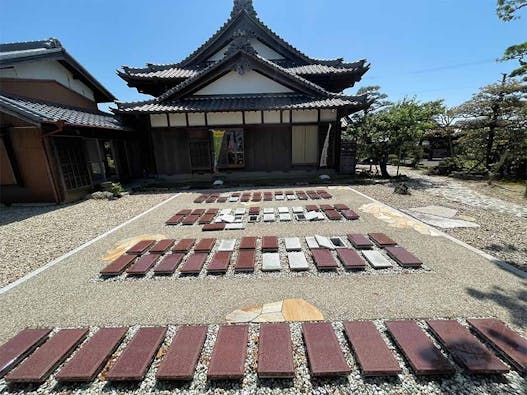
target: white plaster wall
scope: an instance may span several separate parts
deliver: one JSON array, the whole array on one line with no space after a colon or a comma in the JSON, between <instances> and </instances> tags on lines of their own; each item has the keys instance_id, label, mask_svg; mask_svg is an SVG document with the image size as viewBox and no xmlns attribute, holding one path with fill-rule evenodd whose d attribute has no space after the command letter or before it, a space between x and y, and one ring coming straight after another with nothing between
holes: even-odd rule
<instances>
[{"instance_id":1,"label":"white plaster wall","mask_svg":"<svg viewBox=\"0 0 527 395\"><path fill-rule=\"evenodd\" d=\"M151 114L150 117L151 126L155 128L156 127L168 127L168 120L166 114Z\"/></svg>"},{"instance_id":2,"label":"white plaster wall","mask_svg":"<svg viewBox=\"0 0 527 395\"><path fill-rule=\"evenodd\" d=\"M318 122L318 111L316 110L296 110L292 111L292 122L295 123L316 122Z\"/></svg>"},{"instance_id":3,"label":"white plaster wall","mask_svg":"<svg viewBox=\"0 0 527 395\"><path fill-rule=\"evenodd\" d=\"M280 111L264 111L264 123L269 124L274 124L279 123L281 122Z\"/></svg>"},{"instance_id":4,"label":"white plaster wall","mask_svg":"<svg viewBox=\"0 0 527 395\"><path fill-rule=\"evenodd\" d=\"M184 114L178 113L174 114L169 114L169 123L171 127L176 127L187 126L186 115L183 113Z\"/></svg>"},{"instance_id":5,"label":"white plaster wall","mask_svg":"<svg viewBox=\"0 0 527 395\"><path fill-rule=\"evenodd\" d=\"M242 112L220 112L216 113L208 113L207 116L208 125L239 125L243 124L243 117Z\"/></svg>"},{"instance_id":6,"label":"white plaster wall","mask_svg":"<svg viewBox=\"0 0 527 395\"><path fill-rule=\"evenodd\" d=\"M205 120L205 114L203 113L188 113L188 116L189 126L204 126L206 125Z\"/></svg>"},{"instance_id":7,"label":"white plaster wall","mask_svg":"<svg viewBox=\"0 0 527 395\"><path fill-rule=\"evenodd\" d=\"M261 112L259 111L247 111L249 112L245 112L245 123L248 124L261 124L262 122Z\"/></svg>"},{"instance_id":8,"label":"white plaster wall","mask_svg":"<svg viewBox=\"0 0 527 395\"><path fill-rule=\"evenodd\" d=\"M336 121L337 119L337 111L334 109L324 109L320 110L320 120L323 121Z\"/></svg>"},{"instance_id":9,"label":"white plaster wall","mask_svg":"<svg viewBox=\"0 0 527 395\"><path fill-rule=\"evenodd\" d=\"M208 95L233 94L248 94L271 93L290 93L294 91L252 70L242 75L235 71L232 71L193 94L197 96Z\"/></svg>"}]
</instances>

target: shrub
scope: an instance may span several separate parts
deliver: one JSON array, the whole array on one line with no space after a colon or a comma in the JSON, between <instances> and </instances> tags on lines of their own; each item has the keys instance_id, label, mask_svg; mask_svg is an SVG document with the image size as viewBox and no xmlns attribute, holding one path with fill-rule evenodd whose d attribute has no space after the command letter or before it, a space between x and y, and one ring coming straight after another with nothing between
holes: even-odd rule
<instances>
[{"instance_id":1,"label":"shrub","mask_svg":"<svg viewBox=\"0 0 527 395\"><path fill-rule=\"evenodd\" d=\"M452 172L461 171L464 167L462 162L459 158L453 157L452 158L448 158L442 161L435 167L430 170L430 174L441 175L450 175Z\"/></svg>"}]
</instances>

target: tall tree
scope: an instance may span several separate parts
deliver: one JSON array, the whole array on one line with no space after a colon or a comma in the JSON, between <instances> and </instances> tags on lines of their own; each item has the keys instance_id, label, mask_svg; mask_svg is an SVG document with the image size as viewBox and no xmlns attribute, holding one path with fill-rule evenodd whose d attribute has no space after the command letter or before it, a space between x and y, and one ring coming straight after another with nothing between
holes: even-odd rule
<instances>
[{"instance_id":1,"label":"tall tree","mask_svg":"<svg viewBox=\"0 0 527 395\"><path fill-rule=\"evenodd\" d=\"M509 21L520 18L515 14L521 9L527 6L527 0L497 0L497 11L498 17L504 21Z\"/></svg>"},{"instance_id":2,"label":"tall tree","mask_svg":"<svg viewBox=\"0 0 527 395\"><path fill-rule=\"evenodd\" d=\"M506 49L503 56L500 60L504 62L514 60L519 62L519 67L512 71L509 76L514 77L524 76L524 81L527 81L527 41L519 44L513 45ZM497 0L497 14L500 19L507 22L521 18L517 14L519 10L527 6L527 0Z\"/></svg>"}]
</instances>

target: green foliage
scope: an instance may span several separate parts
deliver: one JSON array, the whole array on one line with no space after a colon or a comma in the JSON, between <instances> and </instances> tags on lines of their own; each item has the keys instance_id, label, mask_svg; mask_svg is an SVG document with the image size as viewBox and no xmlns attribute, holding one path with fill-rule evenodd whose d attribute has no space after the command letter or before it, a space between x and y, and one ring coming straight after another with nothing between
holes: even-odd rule
<instances>
[{"instance_id":1,"label":"green foliage","mask_svg":"<svg viewBox=\"0 0 527 395\"><path fill-rule=\"evenodd\" d=\"M527 6L527 0L497 0L497 11L498 17L504 21L509 21L520 18L516 14L519 10Z\"/></svg>"},{"instance_id":2,"label":"green foliage","mask_svg":"<svg viewBox=\"0 0 527 395\"><path fill-rule=\"evenodd\" d=\"M511 72L509 75L511 77L525 76L523 81L527 81L527 42L516 45L511 46L505 50L504 56L499 60L506 61L515 60L519 62L520 66Z\"/></svg>"},{"instance_id":3,"label":"green foliage","mask_svg":"<svg viewBox=\"0 0 527 395\"><path fill-rule=\"evenodd\" d=\"M120 195L125 192L126 192L121 183L112 183L111 193L116 197L122 196Z\"/></svg>"},{"instance_id":4,"label":"green foliage","mask_svg":"<svg viewBox=\"0 0 527 395\"><path fill-rule=\"evenodd\" d=\"M451 157L446 159L442 161L435 167L431 169L430 173L437 175L449 175L454 172L461 171L464 169L464 165L463 161L459 158L455 157Z\"/></svg>"}]
</instances>

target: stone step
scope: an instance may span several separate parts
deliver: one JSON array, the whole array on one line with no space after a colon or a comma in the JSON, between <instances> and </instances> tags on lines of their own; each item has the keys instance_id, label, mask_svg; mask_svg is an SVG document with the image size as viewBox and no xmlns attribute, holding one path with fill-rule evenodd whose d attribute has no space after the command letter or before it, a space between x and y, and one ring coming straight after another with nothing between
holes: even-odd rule
<instances>
[{"instance_id":1,"label":"stone step","mask_svg":"<svg viewBox=\"0 0 527 395\"><path fill-rule=\"evenodd\" d=\"M157 261L161 256L160 254L148 254L140 257L134 262L134 264L127 269L127 274L134 276L143 276L154 266Z\"/></svg>"},{"instance_id":2,"label":"stone step","mask_svg":"<svg viewBox=\"0 0 527 395\"><path fill-rule=\"evenodd\" d=\"M100 275L109 277L112 276L118 276L122 274L125 270L137 257L136 255L128 255L124 254L126 255L122 255L108 265L100 271Z\"/></svg>"},{"instance_id":3,"label":"stone step","mask_svg":"<svg viewBox=\"0 0 527 395\"><path fill-rule=\"evenodd\" d=\"M256 249L257 245L257 237L243 237L241 240L239 247L239 249L244 250L252 250Z\"/></svg>"},{"instance_id":4,"label":"stone step","mask_svg":"<svg viewBox=\"0 0 527 395\"><path fill-rule=\"evenodd\" d=\"M140 255L146 252L155 244L155 240L142 240L126 251L127 254L138 255Z\"/></svg>"},{"instance_id":5,"label":"stone step","mask_svg":"<svg viewBox=\"0 0 527 395\"><path fill-rule=\"evenodd\" d=\"M242 325L227 326L222 325L219 329L216 341L209 364L207 375L208 379L229 379L238 380L243 378L247 350L248 334L248 325Z\"/></svg>"},{"instance_id":6,"label":"stone step","mask_svg":"<svg viewBox=\"0 0 527 395\"><path fill-rule=\"evenodd\" d=\"M382 254L378 251L363 250L362 253L363 255L369 263L374 269L383 269L393 267L392 263Z\"/></svg>"},{"instance_id":7,"label":"stone step","mask_svg":"<svg viewBox=\"0 0 527 395\"><path fill-rule=\"evenodd\" d=\"M217 203L226 203L228 199L227 197L223 196L222 196L217 199Z\"/></svg>"},{"instance_id":8,"label":"stone step","mask_svg":"<svg viewBox=\"0 0 527 395\"><path fill-rule=\"evenodd\" d=\"M292 271L302 271L307 270L309 269L309 265L304 253L302 252L291 252L287 254L289 263L289 266Z\"/></svg>"},{"instance_id":9,"label":"stone step","mask_svg":"<svg viewBox=\"0 0 527 395\"><path fill-rule=\"evenodd\" d=\"M312 249L311 251L315 265L320 270L333 270L338 268L338 265L330 251L326 249Z\"/></svg>"},{"instance_id":10,"label":"stone step","mask_svg":"<svg viewBox=\"0 0 527 395\"><path fill-rule=\"evenodd\" d=\"M190 251L194 245L196 241L196 239L181 239L172 249L173 252L177 252L186 253Z\"/></svg>"},{"instance_id":11,"label":"stone step","mask_svg":"<svg viewBox=\"0 0 527 395\"><path fill-rule=\"evenodd\" d=\"M462 366L472 374L495 374L506 373L510 370L504 363L487 349L470 331L455 320L431 320L426 322L434 334L440 342L449 352L454 360Z\"/></svg>"},{"instance_id":12,"label":"stone step","mask_svg":"<svg viewBox=\"0 0 527 395\"><path fill-rule=\"evenodd\" d=\"M210 196L206 199L205 203L215 203L217 199L217 197L215 196Z\"/></svg>"},{"instance_id":13,"label":"stone step","mask_svg":"<svg viewBox=\"0 0 527 395\"><path fill-rule=\"evenodd\" d=\"M208 253L194 253L187 258L187 259L179 269L182 274L199 274L201 271L208 257Z\"/></svg>"},{"instance_id":14,"label":"stone step","mask_svg":"<svg viewBox=\"0 0 527 395\"><path fill-rule=\"evenodd\" d=\"M184 257L186 253L171 253L173 254L168 254L164 256L160 262L154 269L154 273L157 275L170 275L174 273L180 264Z\"/></svg>"},{"instance_id":15,"label":"stone step","mask_svg":"<svg viewBox=\"0 0 527 395\"><path fill-rule=\"evenodd\" d=\"M409 321L387 321L385 324L391 336L398 347L404 355L416 375L450 375L455 373L455 369L443 355L431 340L419 326L416 321Z\"/></svg>"},{"instance_id":16,"label":"stone step","mask_svg":"<svg viewBox=\"0 0 527 395\"><path fill-rule=\"evenodd\" d=\"M372 242L369 238L364 235L360 234L348 234L347 237L351 244L357 249L370 249L374 246Z\"/></svg>"},{"instance_id":17,"label":"stone step","mask_svg":"<svg viewBox=\"0 0 527 395\"><path fill-rule=\"evenodd\" d=\"M176 240L172 239L165 239L159 241L151 248L149 252L151 253L155 253L162 254L166 252L172 247Z\"/></svg>"},{"instance_id":18,"label":"stone step","mask_svg":"<svg viewBox=\"0 0 527 395\"><path fill-rule=\"evenodd\" d=\"M260 378L293 378L295 375L293 360L293 353L290 329L287 323L261 324L260 328L258 354L258 362L257 373Z\"/></svg>"},{"instance_id":19,"label":"stone step","mask_svg":"<svg viewBox=\"0 0 527 395\"><path fill-rule=\"evenodd\" d=\"M46 380L56 367L60 365L74 350L84 339L88 333L88 329L63 329L58 332L45 343L35 351L22 363L8 374L4 379L8 382L43 383Z\"/></svg>"},{"instance_id":20,"label":"stone step","mask_svg":"<svg viewBox=\"0 0 527 395\"><path fill-rule=\"evenodd\" d=\"M262 256L262 271L266 272L273 271L281 271L280 256L278 253L263 253Z\"/></svg>"},{"instance_id":21,"label":"stone step","mask_svg":"<svg viewBox=\"0 0 527 395\"><path fill-rule=\"evenodd\" d=\"M306 211L313 211L317 212L320 211L318 205L306 205Z\"/></svg>"},{"instance_id":22,"label":"stone step","mask_svg":"<svg viewBox=\"0 0 527 395\"><path fill-rule=\"evenodd\" d=\"M279 246L278 242L278 238L275 236L264 236L262 239L262 251L267 252L273 252L278 251Z\"/></svg>"},{"instance_id":23,"label":"stone step","mask_svg":"<svg viewBox=\"0 0 527 395\"><path fill-rule=\"evenodd\" d=\"M255 268L255 260L256 254L255 250L240 250L238 255L234 269L237 272L253 272Z\"/></svg>"},{"instance_id":24,"label":"stone step","mask_svg":"<svg viewBox=\"0 0 527 395\"><path fill-rule=\"evenodd\" d=\"M51 330L46 328L42 329L26 329L21 331L16 335L0 347L0 378L16 366L39 346L46 341Z\"/></svg>"},{"instance_id":25,"label":"stone step","mask_svg":"<svg viewBox=\"0 0 527 395\"><path fill-rule=\"evenodd\" d=\"M214 238L204 238L199 241L196 245L194 249L195 252L211 252L214 247L216 243L216 239Z\"/></svg>"},{"instance_id":26,"label":"stone step","mask_svg":"<svg viewBox=\"0 0 527 395\"><path fill-rule=\"evenodd\" d=\"M347 248L341 248L336 250L339 259L345 269L350 270L360 270L365 269L366 265L365 261L361 257L355 250Z\"/></svg>"},{"instance_id":27,"label":"stone step","mask_svg":"<svg viewBox=\"0 0 527 395\"><path fill-rule=\"evenodd\" d=\"M339 343L331 323L303 323L302 330L311 373L315 377L340 376L347 375L352 371L345 359Z\"/></svg>"},{"instance_id":28,"label":"stone step","mask_svg":"<svg viewBox=\"0 0 527 395\"><path fill-rule=\"evenodd\" d=\"M60 382L91 382L104 367L106 363L118 347L129 329L127 328L102 328L90 338L60 371L56 376L56 380Z\"/></svg>"},{"instance_id":29,"label":"stone step","mask_svg":"<svg viewBox=\"0 0 527 395\"><path fill-rule=\"evenodd\" d=\"M192 380L194 375L197 363L206 338L208 328L205 326L183 326L178 329L170 347L165 355L161 364L156 374L156 379L164 381L171 381Z\"/></svg>"},{"instance_id":30,"label":"stone step","mask_svg":"<svg viewBox=\"0 0 527 395\"><path fill-rule=\"evenodd\" d=\"M384 248L385 250L391 258L395 260L401 267L408 268L417 268L422 266L422 261L402 247L398 246L389 246Z\"/></svg>"},{"instance_id":31,"label":"stone step","mask_svg":"<svg viewBox=\"0 0 527 395\"><path fill-rule=\"evenodd\" d=\"M166 328L162 327L152 327L148 328L142 328L137 331L115 363L108 371L106 377L107 381L140 381L144 379L145 375L165 337L166 332Z\"/></svg>"},{"instance_id":32,"label":"stone step","mask_svg":"<svg viewBox=\"0 0 527 395\"><path fill-rule=\"evenodd\" d=\"M228 269L231 259L232 253L227 251L217 251L213 257L207 268L207 272L212 273L226 273Z\"/></svg>"},{"instance_id":33,"label":"stone step","mask_svg":"<svg viewBox=\"0 0 527 395\"><path fill-rule=\"evenodd\" d=\"M369 233L368 235L373 242L378 246L380 247L393 246L397 245L397 242L396 242L392 239L383 233Z\"/></svg>"},{"instance_id":34,"label":"stone step","mask_svg":"<svg viewBox=\"0 0 527 395\"><path fill-rule=\"evenodd\" d=\"M201 195L197 197L193 202L197 204L200 204L205 202L208 197L207 195Z\"/></svg>"},{"instance_id":35,"label":"stone step","mask_svg":"<svg viewBox=\"0 0 527 395\"><path fill-rule=\"evenodd\" d=\"M249 215L259 215L261 209L259 208L261 207L250 207L249 210Z\"/></svg>"},{"instance_id":36,"label":"stone step","mask_svg":"<svg viewBox=\"0 0 527 395\"><path fill-rule=\"evenodd\" d=\"M345 332L364 376L389 376L401 374L402 370L393 353L383 339L373 322L369 321L352 321L344 323Z\"/></svg>"}]
</instances>

